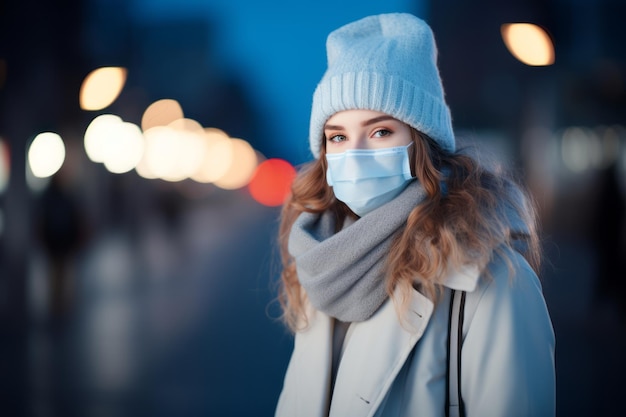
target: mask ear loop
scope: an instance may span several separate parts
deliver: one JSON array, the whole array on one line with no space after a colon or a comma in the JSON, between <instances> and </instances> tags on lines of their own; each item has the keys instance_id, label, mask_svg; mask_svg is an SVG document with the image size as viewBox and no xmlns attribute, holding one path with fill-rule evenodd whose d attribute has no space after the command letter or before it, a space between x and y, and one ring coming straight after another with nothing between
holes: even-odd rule
<instances>
[{"instance_id":1,"label":"mask ear loop","mask_svg":"<svg viewBox=\"0 0 626 417\"><path fill-rule=\"evenodd\" d=\"M408 180L416 178L416 176L413 176L411 172L411 156L409 152L409 148L414 144L413 140L412 142L405 146L405 151L403 157L403 176L405 180Z\"/></svg>"},{"instance_id":2,"label":"mask ear loop","mask_svg":"<svg viewBox=\"0 0 626 417\"><path fill-rule=\"evenodd\" d=\"M325 155L327 167L326 168L326 179L327 183L330 187L334 185L334 181L332 177L330 165L331 165L331 160L338 161L336 160L341 160L345 158L345 151L344 153L332 154L327 154Z\"/></svg>"},{"instance_id":3,"label":"mask ear loop","mask_svg":"<svg viewBox=\"0 0 626 417\"><path fill-rule=\"evenodd\" d=\"M328 185L332 187L334 183L332 179L331 171L329 167L327 167L326 170L326 180Z\"/></svg>"}]
</instances>

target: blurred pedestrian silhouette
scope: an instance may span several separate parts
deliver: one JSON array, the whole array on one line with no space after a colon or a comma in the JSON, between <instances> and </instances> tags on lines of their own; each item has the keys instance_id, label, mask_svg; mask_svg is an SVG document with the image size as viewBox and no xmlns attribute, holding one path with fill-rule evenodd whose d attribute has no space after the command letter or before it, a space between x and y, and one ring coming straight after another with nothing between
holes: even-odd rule
<instances>
[{"instance_id":1,"label":"blurred pedestrian silhouette","mask_svg":"<svg viewBox=\"0 0 626 417\"><path fill-rule=\"evenodd\" d=\"M594 281L595 289L595 299L596 307L613 302L618 304L624 323L626 323L626 297L623 292L626 288L626 245L624 233L626 223L626 199L618 181L618 173L617 164L613 163L601 173L598 185L598 195L594 214L593 229L591 233L597 255L597 274Z\"/></svg>"},{"instance_id":2,"label":"blurred pedestrian silhouette","mask_svg":"<svg viewBox=\"0 0 626 417\"><path fill-rule=\"evenodd\" d=\"M83 242L85 235L84 231L83 216L77 199L71 192L61 175L54 175L48 186L39 197L36 207L37 222L36 226L37 236L44 249L47 258L49 283L48 288L48 302L49 312L52 319L62 318L69 310L71 306L71 291L72 269L74 257Z\"/></svg>"}]
</instances>

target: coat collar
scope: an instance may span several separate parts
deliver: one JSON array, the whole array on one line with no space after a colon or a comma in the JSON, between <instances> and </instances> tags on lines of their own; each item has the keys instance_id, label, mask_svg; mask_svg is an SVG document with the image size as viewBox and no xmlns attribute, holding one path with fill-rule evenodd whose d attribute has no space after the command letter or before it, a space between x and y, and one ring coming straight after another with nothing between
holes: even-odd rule
<instances>
[{"instance_id":1,"label":"coat collar","mask_svg":"<svg viewBox=\"0 0 626 417\"><path fill-rule=\"evenodd\" d=\"M462 291L473 292L476 288L481 274L478 266L474 264L470 264L460 267L456 267L449 266L448 273L443 281L443 285L449 288Z\"/></svg>"}]
</instances>

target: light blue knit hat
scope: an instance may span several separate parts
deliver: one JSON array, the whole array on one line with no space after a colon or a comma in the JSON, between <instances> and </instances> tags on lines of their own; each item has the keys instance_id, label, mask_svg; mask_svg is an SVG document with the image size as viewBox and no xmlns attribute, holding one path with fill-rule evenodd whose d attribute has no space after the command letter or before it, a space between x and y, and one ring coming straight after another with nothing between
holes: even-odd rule
<instances>
[{"instance_id":1,"label":"light blue knit hat","mask_svg":"<svg viewBox=\"0 0 626 417\"><path fill-rule=\"evenodd\" d=\"M328 67L314 93L310 125L310 147L314 157L319 158L324 125L331 116L340 111L354 109L363 109L383 112L411 126L435 140L444 150L455 151L455 139L451 122L450 111L445 101L443 88L437 66L437 49L431 29L424 21L410 14L402 13L393 13L367 17L348 24L330 33L326 42Z\"/></svg>"}]
</instances>

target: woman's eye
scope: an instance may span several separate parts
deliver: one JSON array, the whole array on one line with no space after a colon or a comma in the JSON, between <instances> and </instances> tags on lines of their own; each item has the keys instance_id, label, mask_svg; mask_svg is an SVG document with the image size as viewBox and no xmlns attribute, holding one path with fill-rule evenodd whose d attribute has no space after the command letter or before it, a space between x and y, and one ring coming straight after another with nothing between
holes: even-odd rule
<instances>
[{"instance_id":1,"label":"woman's eye","mask_svg":"<svg viewBox=\"0 0 626 417\"><path fill-rule=\"evenodd\" d=\"M346 140L346 137L343 135L333 135L335 136L330 136L328 139L329 142L333 142L335 143L342 142Z\"/></svg>"},{"instance_id":2,"label":"woman's eye","mask_svg":"<svg viewBox=\"0 0 626 417\"><path fill-rule=\"evenodd\" d=\"M380 129L376 131L375 131L373 136L376 137L383 137L391 135L392 133L390 130L386 129Z\"/></svg>"}]
</instances>

